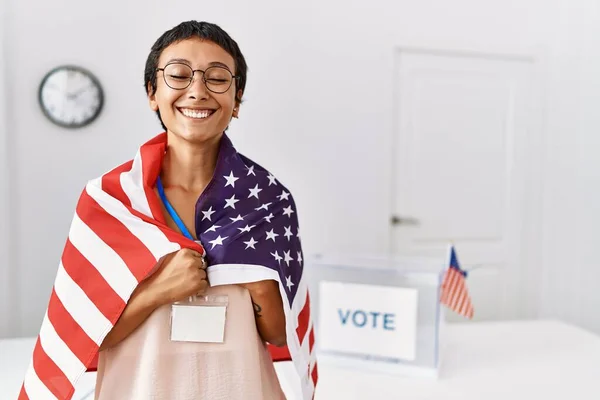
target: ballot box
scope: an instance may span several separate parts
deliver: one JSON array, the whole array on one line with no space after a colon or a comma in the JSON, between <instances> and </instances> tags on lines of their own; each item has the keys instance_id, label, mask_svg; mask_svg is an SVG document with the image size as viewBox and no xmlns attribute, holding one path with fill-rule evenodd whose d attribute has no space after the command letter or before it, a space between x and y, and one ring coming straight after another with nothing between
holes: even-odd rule
<instances>
[{"instance_id":1,"label":"ballot box","mask_svg":"<svg viewBox=\"0 0 600 400\"><path fill-rule=\"evenodd\" d=\"M403 375L437 377L440 363L439 345L443 318L439 299L441 282L448 265L448 252L442 251L423 255L417 254L402 256L382 256L322 255L309 258L305 264L305 274L309 287L316 334L317 358L320 363L329 363L340 367L357 368Z\"/></svg>"}]
</instances>

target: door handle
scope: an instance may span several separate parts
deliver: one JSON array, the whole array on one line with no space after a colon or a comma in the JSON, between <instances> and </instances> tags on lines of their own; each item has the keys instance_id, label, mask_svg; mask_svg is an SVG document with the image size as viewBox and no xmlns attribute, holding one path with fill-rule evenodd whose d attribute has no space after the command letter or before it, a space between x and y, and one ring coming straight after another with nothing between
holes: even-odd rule
<instances>
[{"instance_id":1,"label":"door handle","mask_svg":"<svg viewBox=\"0 0 600 400\"><path fill-rule=\"evenodd\" d=\"M390 220L391 224L391 225L395 226L400 225L418 225L419 221L415 218L409 217L402 217L395 215L393 215Z\"/></svg>"}]
</instances>

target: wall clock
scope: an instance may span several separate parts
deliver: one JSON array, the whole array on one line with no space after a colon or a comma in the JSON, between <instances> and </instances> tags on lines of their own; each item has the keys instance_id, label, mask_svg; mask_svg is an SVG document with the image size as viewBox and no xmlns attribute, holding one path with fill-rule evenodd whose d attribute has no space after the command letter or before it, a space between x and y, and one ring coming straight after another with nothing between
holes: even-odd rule
<instances>
[{"instance_id":1,"label":"wall clock","mask_svg":"<svg viewBox=\"0 0 600 400\"><path fill-rule=\"evenodd\" d=\"M65 65L53 69L44 76L40 85L38 94L40 106L45 116L56 125L67 128L78 128L88 125L98 117L104 104L104 94L101 85L96 77L89 71L81 67L69 65Z\"/></svg>"}]
</instances>

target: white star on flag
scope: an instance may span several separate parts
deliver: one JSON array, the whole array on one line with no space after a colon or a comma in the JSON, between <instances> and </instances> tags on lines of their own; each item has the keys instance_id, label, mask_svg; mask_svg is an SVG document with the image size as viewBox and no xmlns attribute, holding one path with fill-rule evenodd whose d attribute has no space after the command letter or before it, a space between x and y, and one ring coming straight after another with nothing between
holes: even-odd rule
<instances>
[{"instance_id":1,"label":"white star on flag","mask_svg":"<svg viewBox=\"0 0 600 400\"><path fill-rule=\"evenodd\" d=\"M211 218L212 214L213 214L216 212L212 210L212 206L206 211L202 211L203 215L204 213L202 220L209 219L207 220L212 221Z\"/></svg>"},{"instance_id":2,"label":"white star on flag","mask_svg":"<svg viewBox=\"0 0 600 400\"><path fill-rule=\"evenodd\" d=\"M269 206L273 203L265 203L267 204L263 204L261 207L254 209L257 211L259 211L263 209L266 211L268 211Z\"/></svg>"},{"instance_id":3,"label":"white star on flag","mask_svg":"<svg viewBox=\"0 0 600 400\"><path fill-rule=\"evenodd\" d=\"M291 280L291 276L287 276L289 277L286 277L286 285L289 291L290 289L291 291L291 287L294 286L294 285Z\"/></svg>"},{"instance_id":4,"label":"white star on flag","mask_svg":"<svg viewBox=\"0 0 600 400\"><path fill-rule=\"evenodd\" d=\"M284 252L284 260L287 266L289 267L290 260L291 261L293 261L293 259L290 254L290 252L289 250Z\"/></svg>"},{"instance_id":5,"label":"white star on flag","mask_svg":"<svg viewBox=\"0 0 600 400\"><path fill-rule=\"evenodd\" d=\"M287 227L284 227L285 231L285 233L284 235L288 240L289 241L293 235L293 233L291 231L291 226Z\"/></svg>"},{"instance_id":6,"label":"white star on flag","mask_svg":"<svg viewBox=\"0 0 600 400\"><path fill-rule=\"evenodd\" d=\"M269 174L267 178L269 179L269 186L273 185L277 185L275 177L273 175Z\"/></svg>"},{"instance_id":7,"label":"white star on flag","mask_svg":"<svg viewBox=\"0 0 600 400\"><path fill-rule=\"evenodd\" d=\"M273 241L274 242L275 242L275 238L280 235L276 233L275 234L273 229L270 230L272 231L267 232L267 236L266 240L272 239Z\"/></svg>"},{"instance_id":8,"label":"white star on flag","mask_svg":"<svg viewBox=\"0 0 600 400\"><path fill-rule=\"evenodd\" d=\"M291 205L289 206L285 208L284 207L284 211L283 214L289 216L287 217L291 217L291 214L295 212L292 210L292 206Z\"/></svg>"},{"instance_id":9,"label":"white star on flag","mask_svg":"<svg viewBox=\"0 0 600 400\"><path fill-rule=\"evenodd\" d=\"M271 219L275 218L274 217L274 216L272 213L268 216L264 217L265 221L266 219L268 223L271 223Z\"/></svg>"},{"instance_id":10,"label":"white star on flag","mask_svg":"<svg viewBox=\"0 0 600 400\"><path fill-rule=\"evenodd\" d=\"M231 208L235 209L235 205L239 200L235 198L235 196L234 194L231 198L227 199L226 198L226 203L225 208L231 207Z\"/></svg>"},{"instance_id":11,"label":"white star on flag","mask_svg":"<svg viewBox=\"0 0 600 400\"><path fill-rule=\"evenodd\" d=\"M256 176L254 169L254 165L252 165L252 166L248 168L248 172L247 176L252 175Z\"/></svg>"},{"instance_id":12,"label":"white star on flag","mask_svg":"<svg viewBox=\"0 0 600 400\"><path fill-rule=\"evenodd\" d=\"M229 186L230 185L233 187L235 187L235 182L240 178L238 178L233 175L233 171L232 170L229 176L225 176L223 177L227 180L227 184L226 182L225 187Z\"/></svg>"},{"instance_id":13,"label":"white star on flag","mask_svg":"<svg viewBox=\"0 0 600 400\"><path fill-rule=\"evenodd\" d=\"M217 229L221 227L222 226L216 225L214 225L212 226L205 231L204 233L212 232L216 232Z\"/></svg>"},{"instance_id":14,"label":"white star on flag","mask_svg":"<svg viewBox=\"0 0 600 400\"><path fill-rule=\"evenodd\" d=\"M298 256L297 261L300 263L302 263L303 259L302 258L302 254L301 252L297 252Z\"/></svg>"},{"instance_id":15,"label":"white star on flag","mask_svg":"<svg viewBox=\"0 0 600 400\"><path fill-rule=\"evenodd\" d=\"M238 216L234 218L231 218L230 216L231 221L234 222L242 221L245 219L240 215L242 214L238 214Z\"/></svg>"},{"instance_id":16,"label":"white star on flag","mask_svg":"<svg viewBox=\"0 0 600 400\"><path fill-rule=\"evenodd\" d=\"M278 196L278 197L280 201L287 200L289 199L290 193L288 193L284 191L283 191L281 195Z\"/></svg>"},{"instance_id":17,"label":"white star on flag","mask_svg":"<svg viewBox=\"0 0 600 400\"><path fill-rule=\"evenodd\" d=\"M275 250L275 253L271 253L271 254L275 259L278 263L280 263L282 259L281 255L280 257L277 250L276 252Z\"/></svg>"},{"instance_id":18,"label":"white star on flag","mask_svg":"<svg viewBox=\"0 0 600 400\"><path fill-rule=\"evenodd\" d=\"M254 198L259 199L258 193L263 190L258 187L258 184L256 184L256 185L254 188L250 189L250 193L248 197L248 198L252 197L256 197Z\"/></svg>"},{"instance_id":19,"label":"white star on flag","mask_svg":"<svg viewBox=\"0 0 600 400\"><path fill-rule=\"evenodd\" d=\"M219 245L223 245L223 240L227 239L229 237L221 237L220 234L217 238L211 241L208 242L213 245L211 250L215 248L215 246Z\"/></svg>"},{"instance_id":20,"label":"white star on flag","mask_svg":"<svg viewBox=\"0 0 600 400\"><path fill-rule=\"evenodd\" d=\"M255 227L255 225L250 226L248 225L247 225L243 228L239 228L238 226L238 230L239 229L241 233L246 232L251 232L249 231Z\"/></svg>"},{"instance_id":21,"label":"white star on flag","mask_svg":"<svg viewBox=\"0 0 600 400\"><path fill-rule=\"evenodd\" d=\"M248 241L243 243L247 245L246 247L246 251L249 247L250 248L257 250L256 249L254 246L259 242L255 241L253 237L251 237L250 241Z\"/></svg>"}]
</instances>

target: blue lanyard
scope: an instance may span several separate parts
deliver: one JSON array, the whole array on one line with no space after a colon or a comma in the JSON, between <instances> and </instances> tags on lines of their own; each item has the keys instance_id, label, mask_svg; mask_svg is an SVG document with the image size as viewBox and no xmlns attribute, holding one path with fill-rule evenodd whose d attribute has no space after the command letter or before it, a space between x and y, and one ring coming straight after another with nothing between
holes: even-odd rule
<instances>
[{"instance_id":1,"label":"blue lanyard","mask_svg":"<svg viewBox=\"0 0 600 400\"><path fill-rule=\"evenodd\" d=\"M178 215L175 210L166 197L162 183L159 176L156 183L159 195L163 203L169 214L176 224L180 230L182 234L191 240L195 241L194 237L190 233Z\"/></svg>"}]
</instances>

